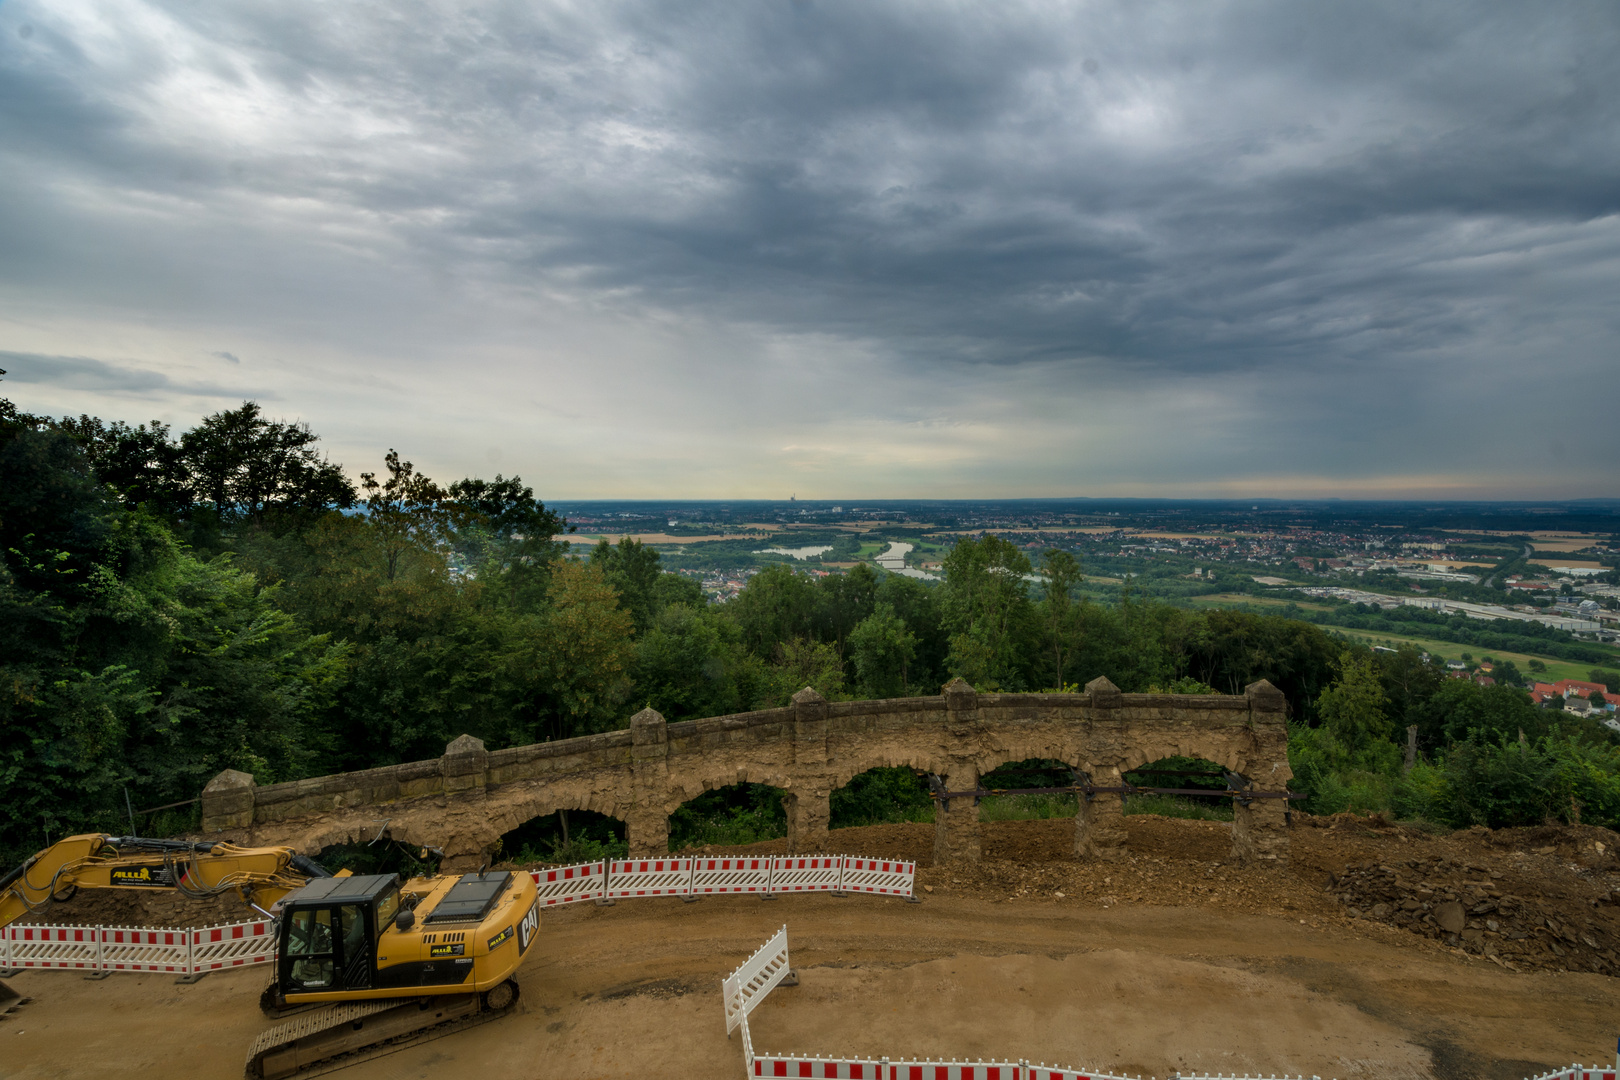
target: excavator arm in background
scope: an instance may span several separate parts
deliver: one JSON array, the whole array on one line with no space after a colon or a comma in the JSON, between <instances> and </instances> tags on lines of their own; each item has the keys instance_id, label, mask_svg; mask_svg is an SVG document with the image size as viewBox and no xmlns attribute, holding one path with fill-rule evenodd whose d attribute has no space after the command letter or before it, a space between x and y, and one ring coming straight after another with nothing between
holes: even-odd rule
<instances>
[{"instance_id":1,"label":"excavator arm in background","mask_svg":"<svg viewBox=\"0 0 1620 1080\"><path fill-rule=\"evenodd\" d=\"M174 889L189 897L207 897L234 890L245 903L267 915L275 903L313 878L332 876L316 863L286 847L246 848L223 842L204 842L83 834L59 840L0 879L0 929L55 900L68 900L78 888Z\"/></svg>"}]
</instances>

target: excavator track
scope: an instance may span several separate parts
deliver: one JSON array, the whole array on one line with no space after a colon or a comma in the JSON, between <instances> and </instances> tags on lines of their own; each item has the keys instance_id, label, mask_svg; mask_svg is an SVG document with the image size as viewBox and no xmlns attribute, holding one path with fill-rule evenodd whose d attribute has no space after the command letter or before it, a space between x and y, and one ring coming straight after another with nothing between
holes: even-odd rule
<instances>
[{"instance_id":1,"label":"excavator track","mask_svg":"<svg viewBox=\"0 0 1620 1080\"><path fill-rule=\"evenodd\" d=\"M510 994L490 995L468 994L338 1004L300 1015L296 1019L260 1034L250 1048L244 1068L244 1080L280 1080L289 1076L304 1079L319 1076L465 1030L504 1016L516 1000L516 983L507 983ZM488 1008L487 997L508 998L503 1008Z\"/></svg>"}]
</instances>

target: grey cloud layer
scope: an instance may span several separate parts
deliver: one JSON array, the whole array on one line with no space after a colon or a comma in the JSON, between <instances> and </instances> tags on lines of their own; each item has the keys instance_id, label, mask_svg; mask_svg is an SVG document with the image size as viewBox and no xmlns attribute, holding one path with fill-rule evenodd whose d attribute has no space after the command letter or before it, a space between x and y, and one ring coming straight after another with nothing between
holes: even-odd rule
<instances>
[{"instance_id":1,"label":"grey cloud layer","mask_svg":"<svg viewBox=\"0 0 1620 1080\"><path fill-rule=\"evenodd\" d=\"M1207 413L1247 423L1264 395L1269 429L1237 437L1185 422L1151 453L1154 480L1262 475L1285 467L1339 476L1557 470L1540 437L1513 438L1525 412L1545 418L1567 387L1613 376L1620 197L1620 10L1608 4L1046 4L970 5L811 2L752 4L9 4L0 8L0 200L1 282L20 295L172 310L176 319L326 328L413 348L424 335L404 329L435 292L470 305L535 293L600 314L662 312L748 328L765 340L824 335L874 357L891 385L933 379L961 389L961 403L1011 387L1034 417L1050 404L1115 393L1122 407L1148 410L1168 392L1208 400ZM1562 436L1600 477L1620 465L1619 443L1577 431ZM1033 466L1002 446L975 464L989 483ZM890 410L897 424L929 419L946 407L919 401ZM836 409L839 386L806 391L809 408Z\"/></svg>"}]
</instances>

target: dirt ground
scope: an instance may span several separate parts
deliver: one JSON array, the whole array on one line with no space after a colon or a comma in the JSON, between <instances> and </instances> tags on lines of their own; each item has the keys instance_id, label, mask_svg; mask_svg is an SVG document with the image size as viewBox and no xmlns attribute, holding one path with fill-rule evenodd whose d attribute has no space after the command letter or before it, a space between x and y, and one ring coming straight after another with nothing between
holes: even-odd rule
<instances>
[{"instance_id":1,"label":"dirt ground","mask_svg":"<svg viewBox=\"0 0 1620 1080\"><path fill-rule=\"evenodd\" d=\"M1138 816L1126 818L1133 858L1103 867L1067 859L1068 822L1009 822L984 825L986 860L973 868L921 868L918 905L871 897L708 898L694 904L658 899L550 911L519 979L524 993L513 1017L337 1073L349 1080L416 1077L741 1077L740 1041L725 1039L719 980L785 922L801 986L777 989L753 1017L756 1048L804 1053L1029 1059L1160 1078L1175 1072L1289 1074L1346 1079L1516 1080L1575 1060L1605 1061L1620 1023L1620 982L1597 971L1616 970L1614 892L1620 892L1615 833L1595 829L1481 830L1437 837L1363 818L1302 819L1293 830L1293 863L1287 870L1249 871L1229 865L1226 825ZM212 975L189 987L162 976L116 975L98 983L67 972L27 972L8 981L32 1000L0 1021L0 1078L119 1076L237 1076L247 1044L268 1025L255 1004L267 974L261 970ZM928 860L931 825L895 825L834 832L831 846L852 853ZM133 911L126 899L102 892L53 911L99 922ZM1423 917L1451 902L1462 908L1463 928L1453 934ZM165 922L156 897L143 897L150 922Z\"/></svg>"}]
</instances>

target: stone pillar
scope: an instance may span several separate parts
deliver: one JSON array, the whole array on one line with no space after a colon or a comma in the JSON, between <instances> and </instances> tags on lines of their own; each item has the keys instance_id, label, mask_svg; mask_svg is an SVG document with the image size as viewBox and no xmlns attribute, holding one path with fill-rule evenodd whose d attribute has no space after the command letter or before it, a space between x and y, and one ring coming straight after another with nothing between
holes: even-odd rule
<instances>
[{"instance_id":1,"label":"stone pillar","mask_svg":"<svg viewBox=\"0 0 1620 1080\"><path fill-rule=\"evenodd\" d=\"M1124 797L1115 793L1098 793L1089 798L1081 795L1076 821L1074 849L1077 860L1117 861L1126 855L1128 838L1123 819ZM1118 786L1123 782L1117 767L1098 768L1091 776L1091 782L1098 786Z\"/></svg>"},{"instance_id":2,"label":"stone pillar","mask_svg":"<svg viewBox=\"0 0 1620 1080\"><path fill-rule=\"evenodd\" d=\"M788 827L788 852L792 854L827 850L830 815L830 781L816 774L826 767L827 758L828 702L814 689L808 686L793 695L793 758L801 787L796 787L783 797Z\"/></svg>"},{"instance_id":3,"label":"stone pillar","mask_svg":"<svg viewBox=\"0 0 1620 1080\"><path fill-rule=\"evenodd\" d=\"M1248 801L1234 797L1234 811L1232 856L1240 863L1286 865L1289 851L1286 813L1289 802L1279 798L1261 798ZM1262 680L1245 688L1251 712L1251 730L1272 732L1270 741L1276 745L1258 747L1257 760L1273 759L1270 766L1246 778L1255 792L1285 792L1292 775L1287 759L1285 716L1286 700L1283 694L1267 681Z\"/></svg>"},{"instance_id":4,"label":"stone pillar","mask_svg":"<svg viewBox=\"0 0 1620 1080\"><path fill-rule=\"evenodd\" d=\"M828 851L829 842L830 792L826 790L806 790L787 793L783 800L787 814L789 855Z\"/></svg>"},{"instance_id":5,"label":"stone pillar","mask_svg":"<svg viewBox=\"0 0 1620 1080\"><path fill-rule=\"evenodd\" d=\"M1080 797L1076 821L1074 849L1077 860L1116 861L1127 854L1127 834L1123 820L1124 800L1121 794L1109 792ZM1107 677L1099 677L1086 685L1092 721L1110 722L1115 720L1124 696ZM1115 763L1094 767L1090 774L1090 783L1102 787L1116 787L1124 781Z\"/></svg>"},{"instance_id":6,"label":"stone pillar","mask_svg":"<svg viewBox=\"0 0 1620 1080\"><path fill-rule=\"evenodd\" d=\"M255 780L250 774L230 769L221 772L207 784L201 795L203 831L219 831L229 828L250 828L253 824L255 800Z\"/></svg>"},{"instance_id":7,"label":"stone pillar","mask_svg":"<svg viewBox=\"0 0 1620 1080\"><path fill-rule=\"evenodd\" d=\"M949 771L944 778L946 791L972 791L979 787L977 753L980 734L976 691L962 679L956 677L944 687L948 741L951 751ZM958 860L977 861L981 854L978 809L972 796L936 802L935 865Z\"/></svg>"},{"instance_id":8,"label":"stone pillar","mask_svg":"<svg viewBox=\"0 0 1620 1080\"><path fill-rule=\"evenodd\" d=\"M668 749L667 726L663 717L649 706L632 717L630 727L632 738L632 781L631 804L625 816L629 854L635 857L663 856L669 853L669 820L664 805L668 790L667 757Z\"/></svg>"},{"instance_id":9,"label":"stone pillar","mask_svg":"<svg viewBox=\"0 0 1620 1080\"><path fill-rule=\"evenodd\" d=\"M824 764L827 759L827 748L828 702L814 689L807 686L792 696L792 706L795 711L793 727L793 744L794 762L801 764Z\"/></svg>"},{"instance_id":10,"label":"stone pillar","mask_svg":"<svg viewBox=\"0 0 1620 1080\"><path fill-rule=\"evenodd\" d=\"M440 770L444 780L444 789L447 794L459 792L483 792L487 782L487 768L488 754L482 741L468 734L464 734L447 744L445 752L440 761Z\"/></svg>"}]
</instances>

